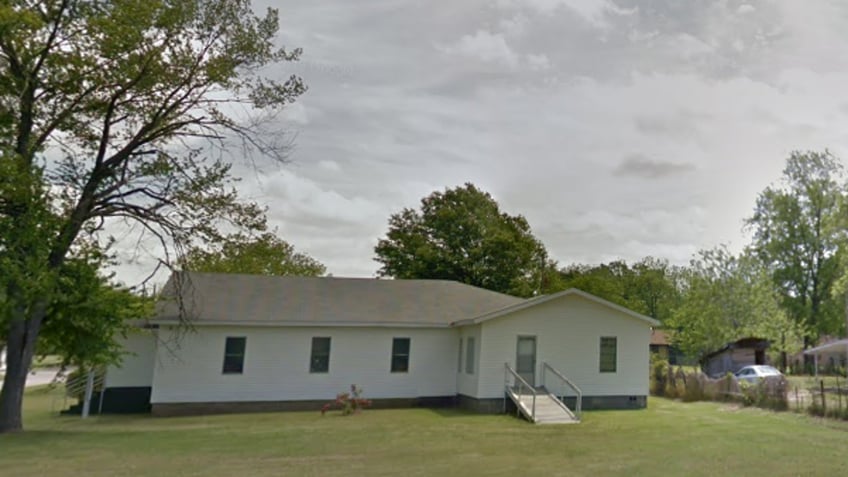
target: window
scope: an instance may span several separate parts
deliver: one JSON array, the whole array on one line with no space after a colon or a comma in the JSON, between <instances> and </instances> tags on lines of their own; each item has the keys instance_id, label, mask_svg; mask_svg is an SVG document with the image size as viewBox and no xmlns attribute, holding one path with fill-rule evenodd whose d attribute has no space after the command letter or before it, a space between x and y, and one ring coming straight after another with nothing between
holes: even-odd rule
<instances>
[{"instance_id":1,"label":"window","mask_svg":"<svg viewBox=\"0 0 848 477\"><path fill-rule=\"evenodd\" d=\"M239 374L243 373L244 361L246 346L246 337L227 337L225 343L225 347L223 369L223 374Z\"/></svg>"},{"instance_id":2,"label":"window","mask_svg":"<svg viewBox=\"0 0 848 477\"><path fill-rule=\"evenodd\" d=\"M408 372L409 366L410 342L410 338L394 338L392 347L391 368L391 372L396 373L404 373Z\"/></svg>"},{"instance_id":3,"label":"window","mask_svg":"<svg viewBox=\"0 0 848 477\"><path fill-rule=\"evenodd\" d=\"M616 372L617 366L617 337L600 337L600 372L605 373L612 373Z\"/></svg>"},{"instance_id":4,"label":"window","mask_svg":"<svg viewBox=\"0 0 848 477\"><path fill-rule=\"evenodd\" d=\"M312 344L310 362L310 373L326 373L329 371L330 349L331 337L312 337Z\"/></svg>"},{"instance_id":5,"label":"window","mask_svg":"<svg viewBox=\"0 0 848 477\"><path fill-rule=\"evenodd\" d=\"M475 341L473 337L468 337L466 345L466 355L465 370L467 374L474 374L474 365Z\"/></svg>"},{"instance_id":6,"label":"window","mask_svg":"<svg viewBox=\"0 0 848 477\"><path fill-rule=\"evenodd\" d=\"M461 373L462 369L462 362L463 344L463 340L461 337L459 340L458 356L457 369L457 373Z\"/></svg>"}]
</instances>

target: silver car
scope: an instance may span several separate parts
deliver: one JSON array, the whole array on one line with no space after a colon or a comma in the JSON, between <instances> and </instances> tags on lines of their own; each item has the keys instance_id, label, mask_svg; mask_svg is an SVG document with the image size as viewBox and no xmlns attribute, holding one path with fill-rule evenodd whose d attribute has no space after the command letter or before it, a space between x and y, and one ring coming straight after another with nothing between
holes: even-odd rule
<instances>
[{"instance_id":1,"label":"silver car","mask_svg":"<svg viewBox=\"0 0 848 477\"><path fill-rule=\"evenodd\" d=\"M782 376L782 373L774 367L766 365L753 365L749 366L745 366L735 373L736 378L740 381L745 381L751 383L757 383L759 379L771 376Z\"/></svg>"}]
</instances>

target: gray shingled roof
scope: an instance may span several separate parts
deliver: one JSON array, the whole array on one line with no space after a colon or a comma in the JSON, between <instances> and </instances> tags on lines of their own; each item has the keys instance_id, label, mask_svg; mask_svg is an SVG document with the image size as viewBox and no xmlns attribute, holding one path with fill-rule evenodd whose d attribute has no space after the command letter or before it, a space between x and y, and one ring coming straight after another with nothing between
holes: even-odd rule
<instances>
[{"instance_id":1,"label":"gray shingled roof","mask_svg":"<svg viewBox=\"0 0 848 477\"><path fill-rule=\"evenodd\" d=\"M470 318L522 302L523 299L451 281L439 280L395 280L360 278L308 277L276 277L255 275L182 272L172 275L163 290L163 298L155 322L162 323L176 321L180 316L176 290L181 288L186 315L196 324L315 325L357 325L446 326L455 321Z\"/></svg>"}]
</instances>

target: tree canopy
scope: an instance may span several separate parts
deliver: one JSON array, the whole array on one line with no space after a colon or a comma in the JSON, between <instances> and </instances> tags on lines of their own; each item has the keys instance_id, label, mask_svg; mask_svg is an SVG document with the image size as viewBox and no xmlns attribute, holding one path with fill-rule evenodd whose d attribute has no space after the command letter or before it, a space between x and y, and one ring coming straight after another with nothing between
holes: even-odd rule
<instances>
[{"instance_id":1,"label":"tree canopy","mask_svg":"<svg viewBox=\"0 0 848 477\"><path fill-rule=\"evenodd\" d=\"M242 234L231 235L224 240L209 247L196 247L189 250L180 261L184 270L206 272L257 274L279 276L320 276L326 274L326 267L310 256L295 251L293 246L270 232L253 237Z\"/></svg>"},{"instance_id":2,"label":"tree canopy","mask_svg":"<svg viewBox=\"0 0 848 477\"><path fill-rule=\"evenodd\" d=\"M771 274L772 279L780 291L782 307L795 321L807 329L806 343L814 341L820 334L837 333L844 327L842 298L833 296L833 286L840 274L840 246L843 240L843 223L845 190L842 165L829 153L793 152L787 160L781 186L769 186L759 195L753 215L746 222L753 233L752 251Z\"/></svg>"},{"instance_id":3,"label":"tree canopy","mask_svg":"<svg viewBox=\"0 0 848 477\"><path fill-rule=\"evenodd\" d=\"M668 261L651 257L647 257L629 266L625 261L616 261L595 266L574 264L560 270L561 280L559 286L563 288L577 288L656 319L664 323L681 300L681 291L678 283L681 272L679 268L670 265Z\"/></svg>"},{"instance_id":4,"label":"tree canopy","mask_svg":"<svg viewBox=\"0 0 848 477\"><path fill-rule=\"evenodd\" d=\"M376 259L382 265L378 275L399 278L419 278L452 280L504 293L525 297L546 292L541 288L549 282L544 275L554 269L541 242L534 237L526 219L520 215L513 216L501 211L498 204L491 195L468 183L463 186L434 192L421 200L420 211L407 208L389 218L389 231L378 243L375 249Z\"/></svg>"},{"instance_id":5,"label":"tree canopy","mask_svg":"<svg viewBox=\"0 0 848 477\"><path fill-rule=\"evenodd\" d=\"M735 256L722 247L701 251L684 273L683 279L685 290L681 304L676 308L667 324L674 329L674 341L684 353L699 358L729 342L748 337L764 338L770 340L774 351L795 351L801 347L802 328L786 315L780 305L780 298L766 269L749 255Z\"/></svg>"},{"instance_id":6,"label":"tree canopy","mask_svg":"<svg viewBox=\"0 0 848 477\"><path fill-rule=\"evenodd\" d=\"M239 200L234 189L230 163L220 153L238 144L247 154L256 153L282 161L285 151L277 131L267 131L263 121L306 90L301 80L293 76L279 81L266 75L268 65L297 59L301 51L276 48L273 42L279 23L276 9L257 16L248 0L46 0L42 1L14 0L0 4L0 288L0 329L5 335L9 361L0 397L0 432L22 430L21 409L25 379L43 326L53 321L68 321L64 314L49 315L50 308L61 299L61 277L65 264L87 246L107 248L109 226L135 224L165 249L164 263L174 263L174 255L194 243L220 239L222 227L259 230L266 228L263 210L255 204Z\"/></svg>"},{"instance_id":7,"label":"tree canopy","mask_svg":"<svg viewBox=\"0 0 848 477\"><path fill-rule=\"evenodd\" d=\"M37 353L43 355L53 355L61 357L63 366L74 366L84 369L99 365L121 361L126 352L117 338L126 335L135 324L134 322L148 317L152 311L153 299L134 292L128 288L111 283L108 277L102 274L100 264L90 259L74 258L66 261L60 272L54 297L50 304L39 339Z\"/></svg>"}]
</instances>

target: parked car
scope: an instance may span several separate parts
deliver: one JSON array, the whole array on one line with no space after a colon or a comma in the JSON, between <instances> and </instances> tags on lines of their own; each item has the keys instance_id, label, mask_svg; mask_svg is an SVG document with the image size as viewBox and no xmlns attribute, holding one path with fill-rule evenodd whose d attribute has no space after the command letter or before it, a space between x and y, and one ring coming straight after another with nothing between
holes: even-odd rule
<instances>
[{"instance_id":1,"label":"parked car","mask_svg":"<svg viewBox=\"0 0 848 477\"><path fill-rule=\"evenodd\" d=\"M736 378L740 381L745 381L751 383L757 383L759 379L771 376L782 376L782 373L774 367L766 365L753 365L749 366L745 366L735 373Z\"/></svg>"}]
</instances>

